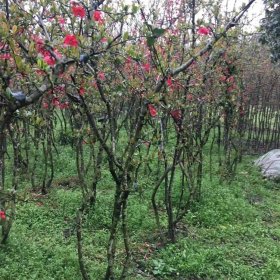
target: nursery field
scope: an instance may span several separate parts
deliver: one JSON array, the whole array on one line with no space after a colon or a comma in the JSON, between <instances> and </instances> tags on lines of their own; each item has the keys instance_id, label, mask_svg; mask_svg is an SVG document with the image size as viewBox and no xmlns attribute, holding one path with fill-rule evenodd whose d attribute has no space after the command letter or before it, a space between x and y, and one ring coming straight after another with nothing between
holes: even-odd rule
<instances>
[{"instance_id":1,"label":"nursery field","mask_svg":"<svg viewBox=\"0 0 280 280\"><path fill-rule=\"evenodd\" d=\"M156 227L149 197L154 174L141 178L138 189L131 196L128 207L128 228L132 253L128 275L128 279L249 279L280 279L280 205L279 184L263 179L258 171L252 164L252 157L245 157L243 163L239 165L235 179L231 182L221 182L218 170L212 169L210 177L209 164L205 161L202 189L203 195L200 202L192 205L190 210L177 228L177 243L173 244L166 243L165 232L160 232ZM2 280L39 279L65 279L69 280L81 279L77 254L77 244L75 223L76 211L80 204L81 194L77 178L71 173L75 168L75 155L70 147L64 146L55 160L60 169L56 170L56 175L49 193L43 196L38 190L30 190L26 181L25 191L20 192L16 215L7 244L1 245L0 256L1 261L0 274ZM114 193L109 173L104 168L102 175L106 180L98 187L95 209L91 209L83 221L83 243L85 264L91 279L102 279L106 269L106 250L111 219L110 209L112 206ZM120 248L116 257L117 267L121 267L124 252ZM167 221L161 219L161 225L166 225ZM207 159L207 150L204 155ZM22 183L24 185L24 175Z\"/></svg>"},{"instance_id":2,"label":"nursery field","mask_svg":"<svg viewBox=\"0 0 280 280\"><path fill-rule=\"evenodd\" d=\"M280 182L267 180L253 163L257 158L270 150L280 148L280 81L279 0L216 1L151 0L116 1L96 0L85 1L47 0L4 0L0 7L0 280L280 280ZM258 26L254 21L261 18Z\"/></svg>"}]
</instances>

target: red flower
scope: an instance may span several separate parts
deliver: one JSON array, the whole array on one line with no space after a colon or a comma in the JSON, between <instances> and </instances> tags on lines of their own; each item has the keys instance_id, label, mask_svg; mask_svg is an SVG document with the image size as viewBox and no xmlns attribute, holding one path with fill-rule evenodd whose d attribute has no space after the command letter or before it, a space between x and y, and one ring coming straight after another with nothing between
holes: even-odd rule
<instances>
[{"instance_id":1,"label":"red flower","mask_svg":"<svg viewBox=\"0 0 280 280\"><path fill-rule=\"evenodd\" d=\"M83 6L75 4L75 5L72 6L72 11L73 15L77 17L84 18L86 16L86 12Z\"/></svg>"},{"instance_id":2,"label":"red flower","mask_svg":"<svg viewBox=\"0 0 280 280\"><path fill-rule=\"evenodd\" d=\"M236 85L234 84L232 85L227 88L227 92L231 93L233 91L236 89Z\"/></svg>"},{"instance_id":3,"label":"red flower","mask_svg":"<svg viewBox=\"0 0 280 280\"><path fill-rule=\"evenodd\" d=\"M45 51L44 46L44 42L41 38L36 35L33 35L32 38L34 40L36 48L36 52L37 51L42 54Z\"/></svg>"},{"instance_id":4,"label":"red flower","mask_svg":"<svg viewBox=\"0 0 280 280\"><path fill-rule=\"evenodd\" d=\"M5 53L0 55L0 60L8 60L12 57L11 56L9 53Z\"/></svg>"},{"instance_id":5,"label":"red flower","mask_svg":"<svg viewBox=\"0 0 280 280\"><path fill-rule=\"evenodd\" d=\"M193 99L193 95L192 94L188 94L187 93L186 98L188 101L192 101Z\"/></svg>"},{"instance_id":6,"label":"red flower","mask_svg":"<svg viewBox=\"0 0 280 280\"><path fill-rule=\"evenodd\" d=\"M170 76L167 80L167 84L170 88L172 85L172 80Z\"/></svg>"},{"instance_id":7,"label":"red flower","mask_svg":"<svg viewBox=\"0 0 280 280\"><path fill-rule=\"evenodd\" d=\"M72 47L77 47L78 45L78 41L75 35L67 34L69 35L66 35L64 40L64 44Z\"/></svg>"},{"instance_id":8,"label":"red flower","mask_svg":"<svg viewBox=\"0 0 280 280\"><path fill-rule=\"evenodd\" d=\"M143 67L146 72L150 72L150 70L151 68L149 63L145 63L144 65L143 63Z\"/></svg>"},{"instance_id":9,"label":"red flower","mask_svg":"<svg viewBox=\"0 0 280 280\"><path fill-rule=\"evenodd\" d=\"M132 62L132 58L131 57L127 57L125 63L130 64Z\"/></svg>"},{"instance_id":10,"label":"red flower","mask_svg":"<svg viewBox=\"0 0 280 280\"><path fill-rule=\"evenodd\" d=\"M199 35L205 35L206 36L210 34L210 29L207 27L202 26L200 27L199 28L197 32Z\"/></svg>"},{"instance_id":11,"label":"red flower","mask_svg":"<svg viewBox=\"0 0 280 280\"><path fill-rule=\"evenodd\" d=\"M59 18L58 22L62 25L66 24L66 19L64 18Z\"/></svg>"},{"instance_id":12,"label":"red flower","mask_svg":"<svg viewBox=\"0 0 280 280\"><path fill-rule=\"evenodd\" d=\"M225 82L227 79L227 77L223 75L224 76L221 76L219 80L222 82Z\"/></svg>"},{"instance_id":13,"label":"red flower","mask_svg":"<svg viewBox=\"0 0 280 280\"><path fill-rule=\"evenodd\" d=\"M6 220L6 215L4 211L0 211L0 217L2 220Z\"/></svg>"},{"instance_id":14,"label":"red flower","mask_svg":"<svg viewBox=\"0 0 280 280\"><path fill-rule=\"evenodd\" d=\"M157 115L157 111L155 107L151 104L148 104L148 109L151 116L151 117L155 117Z\"/></svg>"},{"instance_id":15,"label":"red flower","mask_svg":"<svg viewBox=\"0 0 280 280\"><path fill-rule=\"evenodd\" d=\"M104 81L106 77L105 78L105 73L103 72L99 72L98 74L98 78L102 81Z\"/></svg>"},{"instance_id":16,"label":"red flower","mask_svg":"<svg viewBox=\"0 0 280 280\"><path fill-rule=\"evenodd\" d=\"M95 12L94 10L93 17L94 21L101 22L102 22L101 11L96 10Z\"/></svg>"},{"instance_id":17,"label":"red flower","mask_svg":"<svg viewBox=\"0 0 280 280\"><path fill-rule=\"evenodd\" d=\"M49 107L48 103L47 102L43 102L42 105L42 106L44 109L48 109Z\"/></svg>"},{"instance_id":18,"label":"red flower","mask_svg":"<svg viewBox=\"0 0 280 280\"><path fill-rule=\"evenodd\" d=\"M68 109L69 107L69 102L67 102L59 104L59 109L63 110L64 109Z\"/></svg>"},{"instance_id":19,"label":"red flower","mask_svg":"<svg viewBox=\"0 0 280 280\"><path fill-rule=\"evenodd\" d=\"M54 52L57 58L61 59L62 58L62 54L56 49L54 49Z\"/></svg>"},{"instance_id":20,"label":"red flower","mask_svg":"<svg viewBox=\"0 0 280 280\"><path fill-rule=\"evenodd\" d=\"M98 82L94 81L92 82L92 86L96 89L98 89L97 83Z\"/></svg>"},{"instance_id":21,"label":"red flower","mask_svg":"<svg viewBox=\"0 0 280 280\"><path fill-rule=\"evenodd\" d=\"M56 97L52 99L52 105L56 107L59 107L60 103L58 99L58 97L57 99Z\"/></svg>"},{"instance_id":22,"label":"red flower","mask_svg":"<svg viewBox=\"0 0 280 280\"><path fill-rule=\"evenodd\" d=\"M170 112L170 113L175 122L177 122L182 119L182 113L180 109L177 109Z\"/></svg>"},{"instance_id":23,"label":"red flower","mask_svg":"<svg viewBox=\"0 0 280 280\"><path fill-rule=\"evenodd\" d=\"M43 60L49 65L51 66L55 65L56 61L55 58L50 55L45 55L47 56L44 56Z\"/></svg>"},{"instance_id":24,"label":"red flower","mask_svg":"<svg viewBox=\"0 0 280 280\"><path fill-rule=\"evenodd\" d=\"M84 87L80 87L79 92L79 93L82 97L86 92Z\"/></svg>"},{"instance_id":25,"label":"red flower","mask_svg":"<svg viewBox=\"0 0 280 280\"><path fill-rule=\"evenodd\" d=\"M234 76L231 76L227 78L227 82L229 83L233 83L234 81Z\"/></svg>"}]
</instances>

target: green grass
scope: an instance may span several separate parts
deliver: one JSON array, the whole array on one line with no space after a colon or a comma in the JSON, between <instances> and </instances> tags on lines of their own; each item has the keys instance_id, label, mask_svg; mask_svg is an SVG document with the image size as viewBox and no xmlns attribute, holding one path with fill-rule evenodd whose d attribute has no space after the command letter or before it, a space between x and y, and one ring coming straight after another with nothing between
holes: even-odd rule
<instances>
[{"instance_id":1,"label":"green grass","mask_svg":"<svg viewBox=\"0 0 280 280\"><path fill-rule=\"evenodd\" d=\"M264 180L251 165L249 158L240 166L236 179L230 184L220 184L216 182L204 182L204 195L200 204L186 218L185 222L188 226L187 231L179 238L178 243L170 245L156 253L150 263L156 274L162 275L160 279L273 279L280 280L280 203L279 187L275 183Z\"/></svg>"},{"instance_id":2,"label":"green grass","mask_svg":"<svg viewBox=\"0 0 280 280\"><path fill-rule=\"evenodd\" d=\"M141 195L136 192L131 195L128 208L128 223L133 259L128 280L169 279L249 279L280 280L280 189L278 184L264 180L251 163L252 159L248 156L239 167L234 182L220 182L218 170L213 169L213 179L209 180L208 165L205 166L201 203L194 205L178 228L178 243L163 245L156 228L150 201L150 195L154 182L153 174L139 181ZM7 244L0 247L0 280L58 279L76 280L81 278L78 266L74 219L81 200L81 192L78 186L64 188L55 183L49 194L45 196L40 196L34 192L25 193L25 200L18 203L16 218ZM85 263L92 279L102 279L106 268L106 246L109 235L114 186L105 165L103 175L104 179L99 186L96 207L84 218L83 229L83 239ZM75 155L67 145L56 159L56 166L55 181L75 176ZM124 254L121 237L118 242L117 265L122 261ZM28 187L27 181L22 181L22 187ZM162 224L166 225L166 220L162 219Z\"/></svg>"}]
</instances>

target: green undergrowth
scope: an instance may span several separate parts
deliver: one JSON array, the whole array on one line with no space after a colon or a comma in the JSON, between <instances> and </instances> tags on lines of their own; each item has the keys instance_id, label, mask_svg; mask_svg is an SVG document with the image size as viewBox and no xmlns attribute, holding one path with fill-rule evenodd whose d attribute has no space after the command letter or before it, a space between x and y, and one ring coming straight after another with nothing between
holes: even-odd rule
<instances>
[{"instance_id":1,"label":"green undergrowth","mask_svg":"<svg viewBox=\"0 0 280 280\"><path fill-rule=\"evenodd\" d=\"M244 162L239 166L236 178L232 183L219 183L218 179L211 181L205 179L202 201L186 216L185 223L188 229L179 238L177 243L169 245L155 253L149 263L156 275L161 279L263 279L280 280L280 274L280 197L278 184L264 180L256 169L252 166L250 158L246 158Z\"/></svg>"},{"instance_id":2,"label":"green undergrowth","mask_svg":"<svg viewBox=\"0 0 280 280\"><path fill-rule=\"evenodd\" d=\"M211 179L208 164L205 167L201 202L194 205L183 221L178 226L176 244L164 244L156 227L150 201L150 195L155 180L153 174L141 179L138 190L131 194L128 207L128 222L131 247L133 254L128 280L166 279L189 280L208 279L261 279L280 280L280 192L279 184L265 180L252 165L252 158L245 157L243 163L239 165L235 179L231 182L221 182L218 170L213 169ZM27 190L17 205L17 212L8 243L0 247L0 280L43 279L63 279L72 280L81 279L77 258L75 216L81 201L81 192L75 181L70 185L65 186L58 183L73 177L75 173L75 157L70 148L57 156L56 161L61 167L57 169L52 189L44 197L36 190ZM114 186L105 165L102 175L104 179L98 189L96 205L83 219L83 247L85 264L91 278L95 280L103 279L106 266L106 246L108 240L111 220L111 211L114 195ZM118 269L121 270L120 264L124 257L121 234L118 242L117 261ZM166 226L166 219L162 217L161 224ZM23 181L22 185L28 188L28 184Z\"/></svg>"}]
</instances>

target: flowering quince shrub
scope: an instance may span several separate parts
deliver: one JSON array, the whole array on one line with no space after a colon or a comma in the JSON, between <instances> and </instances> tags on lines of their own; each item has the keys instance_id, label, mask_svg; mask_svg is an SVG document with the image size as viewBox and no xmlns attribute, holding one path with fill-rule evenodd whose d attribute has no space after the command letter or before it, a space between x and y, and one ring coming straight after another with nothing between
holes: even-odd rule
<instances>
[{"instance_id":1,"label":"flowering quince shrub","mask_svg":"<svg viewBox=\"0 0 280 280\"><path fill-rule=\"evenodd\" d=\"M65 144L69 140L76 154L77 169L83 200L77 214L78 257L83 279L89 279L84 265L81 237L82 218L89 206L95 204L98 184L104 182L100 170L103 164L110 172L115 192L107 250L107 266L104 279L114 279L119 227L122 219L123 246L119 249L127 256L117 264L123 266L121 280L126 278L131 253L128 241L127 208L129 197L140 180L139 171L145 173L143 166L157 160L159 181L153 186L152 204L157 226L162 228L158 204L165 204L166 211L168 239L175 243L176 226L189 210L190 202L200 199L203 162L203 149L212 132L226 121L227 136L234 130L237 122L229 107L235 112L241 98L235 62L230 57L232 51L223 39L232 25L209 27L211 23L198 24L201 20L186 29L186 22L194 17L202 17L193 10L184 15L181 8L182 1L164 1L148 10L143 4L125 4L121 1L89 1L79 2L57 1L9 2L8 12L0 12L1 21L0 32L1 104L2 129L0 133L1 148L9 132L16 159L20 158L17 149L26 137L32 140L34 148L31 185L36 188L36 164L41 150L43 154L44 173L40 182L42 194L47 193L55 175L54 156L56 139L54 131L59 121L61 129L70 127L71 137L67 136L67 129L61 133L60 141ZM90 179L84 164L85 149L91 149L94 176ZM174 184L175 176L182 176L186 186L180 190ZM165 179L164 201L159 202L157 195ZM25 167L17 166L13 175L17 179L20 175L19 169ZM209 12L202 6L200 10L203 16ZM5 151L1 150L0 161L4 161ZM6 215L0 212L0 219L5 220ZM15 14L23 15L24 21L20 20ZM227 142L227 150L231 151L231 145ZM149 13L156 8L159 13ZM178 191L180 199L175 201ZM21 118L13 118L17 113ZM206 43L205 36L211 41ZM14 127L22 128L17 132ZM93 184L86 184L91 179ZM179 209L175 217L175 209Z\"/></svg>"}]
</instances>

